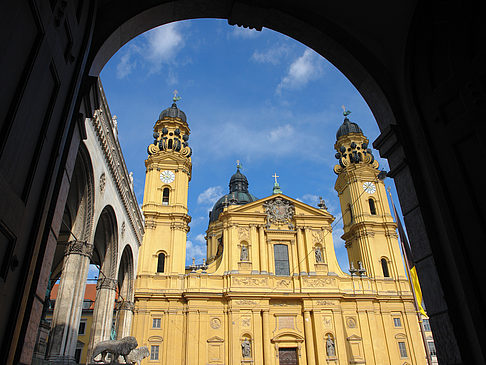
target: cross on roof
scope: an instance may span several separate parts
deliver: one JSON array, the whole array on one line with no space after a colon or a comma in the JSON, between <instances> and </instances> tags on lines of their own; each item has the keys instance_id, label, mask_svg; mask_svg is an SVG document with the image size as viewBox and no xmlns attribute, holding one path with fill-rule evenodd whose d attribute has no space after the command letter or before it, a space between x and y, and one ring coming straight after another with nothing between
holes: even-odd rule
<instances>
[{"instance_id":1,"label":"cross on roof","mask_svg":"<svg viewBox=\"0 0 486 365\"><path fill-rule=\"evenodd\" d=\"M343 105L342 104L343 114L346 118L350 113L351 115L351 111L347 110L345 106Z\"/></svg>"},{"instance_id":2,"label":"cross on roof","mask_svg":"<svg viewBox=\"0 0 486 365\"><path fill-rule=\"evenodd\" d=\"M181 99L181 97L176 95L179 93L177 92L179 91L175 90L173 92L174 96L173 98L173 102L176 102Z\"/></svg>"},{"instance_id":3,"label":"cross on roof","mask_svg":"<svg viewBox=\"0 0 486 365\"><path fill-rule=\"evenodd\" d=\"M278 184L277 179L277 178L281 176L278 176L275 172L274 175L271 176L275 179L275 184Z\"/></svg>"},{"instance_id":4,"label":"cross on roof","mask_svg":"<svg viewBox=\"0 0 486 365\"><path fill-rule=\"evenodd\" d=\"M237 160L237 169L240 169L242 167L240 161L241 160Z\"/></svg>"}]
</instances>

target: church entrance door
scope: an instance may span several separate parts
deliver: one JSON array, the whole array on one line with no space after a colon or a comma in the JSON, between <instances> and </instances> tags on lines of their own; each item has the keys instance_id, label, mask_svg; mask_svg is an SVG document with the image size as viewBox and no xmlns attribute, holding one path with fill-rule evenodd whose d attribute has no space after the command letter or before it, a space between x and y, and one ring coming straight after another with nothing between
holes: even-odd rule
<instances>
[{"instance_id":1,"label":"church entrance door","mask_svg":"<svg viewBox=\"0 0 486 365\"><path fill-rule=\"evenodd\" d=\"M297 349L295 348L280 348L279 351L279 365L298 365L297 354Z\"/></svg>"}]
</instances>

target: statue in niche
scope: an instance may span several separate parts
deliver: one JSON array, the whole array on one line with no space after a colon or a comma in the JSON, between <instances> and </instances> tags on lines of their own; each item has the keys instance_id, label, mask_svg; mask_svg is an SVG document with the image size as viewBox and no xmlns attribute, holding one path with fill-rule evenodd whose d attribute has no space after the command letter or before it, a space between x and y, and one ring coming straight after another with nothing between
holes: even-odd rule
<instances>
[{"instance_id":1,"label":"statue in niche","mask_svg":"<svg viewBox=\"0 0 486 365\"><path fill-rule=\"evenodd\" d=\"M326 353L328 357L332 357L336 356L335 353L335 345L333 340L329 334L327 335L326 346Z\"/></svg>"},{"instance_id":2,"label":"statue in niche","mask_svg":"<svg viewBox=\"0 0 486 365\"><path fill-rule=\"evenodd\" d=\"M315 255L316 263L323 263L323 258L322 251L320 247L315 247Z\"/></svg>"},{"instance_id":3,"label":"statue in niche","mask_svg":"<svg viewBox=\"0 0 486 365\"><path fill-rule=\"evenodd\" d=\"M242 357L245 358L251 358L251 344L247 337L241 344L242 350Z\"/></svg>"},{"instance_id":4,"label":"statue in niche","mask_svg":"<svg viewBox=\"0 0 486 365\"><path fill-rule=\"evenodd\" d=\"M248 247L247 245L243 245L241 246L240 261L249 261L249 256Z\"/></svg>"}]
</instances>

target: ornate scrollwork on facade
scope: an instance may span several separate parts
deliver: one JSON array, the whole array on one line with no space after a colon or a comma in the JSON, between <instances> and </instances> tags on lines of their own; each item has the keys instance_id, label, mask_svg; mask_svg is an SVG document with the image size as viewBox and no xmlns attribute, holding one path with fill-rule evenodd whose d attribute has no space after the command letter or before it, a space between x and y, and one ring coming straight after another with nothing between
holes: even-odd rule
<instances>
[{"instance_id":1,"label":"ornate scrollwork on facade","mask_svg":"<svg viewBox=\"0 0 486 365\"><path fill-rule=\"evenodd\" d=\"M257 302L252 300L243 299L241 300L237 300L235 303L239 305L249 306L253 306L257 305Z\"/></svg>"},{"instance_id":2,"label":"ornate scrollwork on facade","mask_svg":"<svg viewBox=\"0 0 486 365\"><path fill-rule=\"evenodd\" d=\"M188 224L182 223L171 223L170 228L176 230L180 230L186 232L186 233L189 232L189 228Z\"/></svg>"},{"instance_id":3,"label":"ornate scrollwork on facade","mask_svg":"<svg viewBox=\"0 0 486 365\"><path fill-rule=\"evenodd\" d=\"M240 241L246 240L247 242L249 239L249 228L247 227L238 227L238 236Z\"/></svg>"},{"instance_id":4,"label":"ornate scrollwork on facade","mask_svg":"<svg viewBox=\"0 0 486 365\"><path fill-rule=\"evenodd\" d=\"M323 287L330 286L334 285L336 279L332 278L304 278L303 281L304 285L308 287Z\"/></svg>"},{"instance_id":5,"label":"ornate scrollwork on facade","mask_svg":"<svg viewBox=\"0 0 486 365\"><path fill-rule=\"evenodd\" d=\"M100 190L101 194L103 194L105 189L106 183L106 176L104 172L103 172L100 177L99 182Z\"/></svg>"},{"instance_id":6,"label":"ornate scrollwork on facade","mask_svg":"<svg viewBox=\"0 0 486 365\"><path fill-rule=\"evenodd\" d=\"M280 197L277 197L273 199L268 201L263 204L265 211L267 215L267 227L271 224L281 225L286 224L288 225L290 229L294 228L292 221L295 211L294 205L290 202Z\"/></svg>"},{"instance_id":7,"label":"ornate scrollwork on facade","mask_svg":"<svg viewBox=\"0 0 486 365\"><path fill-rule=\"evenodd\" d=\"M291 283L290 280L286 279L280 279L276 281L276 286L280 288L289 288Z\"/></svg>"},{"instance_id":8,"label":"ornate scrollwork on facade","mask_svg":"<svg viewBox=\"0 0 486 365\"><path fill-rule=\"evenodd\" d=\"M66 247L65 254L65 255L69 255L74 254L85 256L91 258L92 256L94 245L86 241L69 241Z\"/></svg>"},{"instance_id":9,"label":"ornate scrollwork on facade","mask_svg":"<svg viewBox=\"0 0 486 365\"><path fill-rule=\"evenodd\" d=\"M268 284L268 279L266 278L262 278L242 277L233 277L233 283L234 285L243 286L267 286Z\"/></svg>"},{"instance_id":10,"label":"ornate scrollwork on facade","mask_svg":"<svg viewBox=\"0 0 486 365\"><path fill-rule=\"evenodd\" d=\"M116 290L117 286L117 280L112 278L99 278L96 285L96 289L98 290L103 289Z\"/></svg>"}]
</instances>

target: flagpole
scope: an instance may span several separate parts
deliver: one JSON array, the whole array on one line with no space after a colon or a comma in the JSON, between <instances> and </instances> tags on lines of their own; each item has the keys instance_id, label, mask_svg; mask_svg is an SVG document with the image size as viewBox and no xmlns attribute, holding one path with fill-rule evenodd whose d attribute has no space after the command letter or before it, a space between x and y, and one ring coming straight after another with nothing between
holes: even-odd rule
<instances>
[{"instance_id":1,"label":"flagpole","mask_svg":"<svg viewBox=\"0 0 486 365\"><path fill-rule=\"evenodd\" d=\"M414 304L418 319L421 335L425 349L427 362L429 365L433 364L432 363L428 347L425 333L422 324L423 323L420 312L418 302L416 296L411 278L411 271L409 265L408 257L402 240L399 234L399 240L401 249L405 259L405 265L407 269L407 275L411 290L414 300ZM388 191L393 210L395 216L395 220L398 224L399 217L394 204L393 198L391 194L390 187L388 187Z\"/></svg>"}]
</instances>

